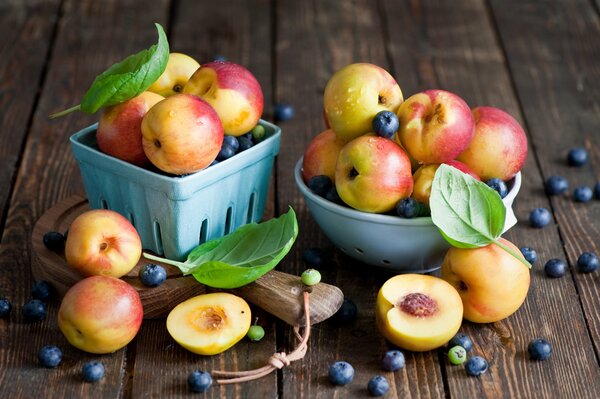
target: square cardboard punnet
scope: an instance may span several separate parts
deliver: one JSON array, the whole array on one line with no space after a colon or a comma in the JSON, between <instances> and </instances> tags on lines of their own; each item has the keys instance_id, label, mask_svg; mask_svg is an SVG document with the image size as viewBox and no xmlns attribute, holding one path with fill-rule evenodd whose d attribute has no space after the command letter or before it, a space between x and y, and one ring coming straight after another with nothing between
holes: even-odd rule
<instances>
[{"instance_id":1,"label":"square cardboard punnet","mask_svg":"<svg viewBox=\"0 0 600 399\"><path fill-rule=\"evenodd\" d=\"M258 123L265 128L266 138L252 147L222 162L192 174L183 176L168 175L145 169L100 152L96 143L97 123L85 128L70 137L72 152L79 165L90 208L95 209L110 209L118 212L130 220L140 235L143 248L170 259L183 260L192 249L203 242L228 234L244 224L260 221L264 212L270 177L275 157L279 153L281 130L278 126L262 120Z\"/></svg>"}]
</instances>

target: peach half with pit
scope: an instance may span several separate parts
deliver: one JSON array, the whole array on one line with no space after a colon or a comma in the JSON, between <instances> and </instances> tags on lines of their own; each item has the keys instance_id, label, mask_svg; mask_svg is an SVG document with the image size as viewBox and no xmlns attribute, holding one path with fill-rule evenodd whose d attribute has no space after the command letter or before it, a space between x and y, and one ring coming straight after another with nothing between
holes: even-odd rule
<instances>
[{"instance_id":1,"label":"peach half with pit","mask_svg":"<svg viewBox=\"0 0 600 399\"><path fill-rule=\"evenodd\" d=\"M239 297L228 293L211 293L197 296L178 304L169 314L167 318L167 330L174 340L186 349L194 353L202 355L214 355L225 351L242 339L250 328L251 320L251 314L250 309L246 301Z\"/></svg>"},{"instance_id":2,"label":"peach half with pit","mask_svg":"<svg viewBox=\"0 0 600 399\"><path fill-rule=\"evenodd\" d=\"M386 281L378 293L376 304L376 315L377 325L383 336L393 344L405 349L413 351L427 351L440 347L449 341L460 328L463 316L463 307L461 299L455 288L444 280L433 276L416 274L405 274L395 276Z\"/></svg>"}]
</instances>

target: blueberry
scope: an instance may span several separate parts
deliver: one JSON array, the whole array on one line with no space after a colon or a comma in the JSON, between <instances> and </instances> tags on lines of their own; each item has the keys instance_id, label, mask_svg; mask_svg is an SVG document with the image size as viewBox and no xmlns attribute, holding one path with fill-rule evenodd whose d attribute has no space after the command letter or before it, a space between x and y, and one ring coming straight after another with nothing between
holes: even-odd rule
<instances>
[{"instance_id":1,"label":"blueberry","mask_svg":"<svg viewBox=\"0 0 600 399\"><path fill-rule=\"evenodd\" d=\"M371 395L377 397L382 396L387 393L390 387L388 380L384 376L378 375L370 379L368 383L368 390Z\"/></svg>"},{"instance_id":2,"label":"blueberry","mask_svg":"<svg viewBox=\"0 0 600 399\"><path fill-rule=\"evenodd\" d=\"M337 204L341 204L342 202L341 198L340 198L336 188L334 187L336 186L331 186L327 191L324 196L324 198L328 200Z\"/></svg>"},{"instance_id":3,"label":"blueberry","mask_svg":"<svg viewBox=\"0 0 600 399\"><path fill-rule=\"evenodd\" d=\"M340 308L334 315L332 319L336 322L342 324L347 324L352 322L356 319L357 315L357 307L355 303L350 299L344 299L344 300Z\"/></svg>"},{"instance_id":4,"label":"blueberry","mask_svg":"<svg viewBox=\"0 0 600 399\"><path fill-rule=\"evenodd\" d=\"M38 299L33 299L23 305L22 310L22 314L24 322L35 322L40 321L45 319L47 313L46 306L44 302Z\"/></svg>"},{"instance_id":5,"label":"blueberry","mask_svg":"<svg viewBox=\"0 0 600 399\"><path fill-rule=\"evenodd\" d=\"M594 194L596 199L600 199L600 182L597 182L594 187Z\"/></svg>"},{"instance_id":6,"label":"blueberry","mask_svg":"<svg viewBox=\"0 0 600 399\"><path fill-rule=\"evenodd\" d=\"M60 363L62 359L62 353L60 349L56 346L52 345L48 345L41 348L38 353L38 358L41 366L48 368L53 368L57 367Z\"/></svg>"},{"instance_id":7,"label":"blueberry","mask_svg":"<svg viewBox=\"0 0 600 399\"><path fill-rule=\"evenodd\" d=\"M51 251L58 253L62 252L64 249L66 238L67 237L59 232L51 231L44 234L43 239L43 244Z\"/></svg>"},{"instance_id":8,"label":"blueberry","mask_svg":"<svg viewBox=\"0 0 600 399\"><path fill-rule=\"evenodd\" d=\"M239 147L239 143L237 137L233 136L225 135L224 137L222 146L227 145L233 149L234 153L238 151Z\"/></svg>"},{"instance_id":9,"label":"blueberry","mask_svg":"<svg viewBox=\"0 0 600 399\"><path fill-rule=\"evenodd\" d=\"M349 383L353 380L354 376L354 368L348 363L344 361L337 361L330 366L328 375L331 382L336 385L345 385Z\"/></svg>"},{"instance_id":10,"label":"blueberry","mask_svg":"<svg viewBox=\"0 0 600 399\"><path fill-rule=\"evenodd\" d=\"M600 262L596 254L588 252L583 252L579 257L577 261L578 270L583 273L589 273L594 271L598 269Z\"/></svg>"},{"instance_id":11,"label":"blueberry","mask_svg":"<svg viewBox=\"0 0 600 399\"><path fill-rule=\"evenodd\" d=\"M377 113L374 118L372 124L373 132L382 137L387 138L392 138L395 133L399 127L399 122L398 118L396 114L390 111L385 110Z\"/></svg>"},{"instance_id":12,"label":"blueberry","mask_svg":"<svg viewBox=\"0 0 600 399\"><path fill-rule=\"evenodd\" d=\"M501 198L505 198L508 193L508 189L505 182L502 180L498 178L491 178L493 179L489 179L486 183L489 187L495 190L499 194Z\"/></svg>"},{"instance_id":13,"label":"blueberry","mask_svg":"<svg viewBox=\"0 0 600 399\"><path fill-rule=\"evenodd\" d=\"M160 285L166 281L167 275L165 270L162 266L154 264L147 264L141 268L139 273L139 277L142 283L147 286L151 287L155 287Z\"/></svg>"},{"instance_id":14,"label":"blueberry","mask_svg":"<svg viewBox=\"0 0 600 399\"><path fill-rule=\"evenodd\" d=\"M521 247L520 250L525 259L532 265L536 262L538 258L537 253L534 249L527 247Z\"/></svg>"},{"instance_id":15,"label":"blueberry","mask_svg":"<svg viewBox=\"0 0 600 399\"><path fill-rule=\"evenodd\" d=\"M309 248L304 250L303 255L303 260L307 265L318 269L323 267L330 262L330 257L328 253L324 250L318 247Z\"/></svg>"},{"instance_id":16,"label":"blueberry","mask_svg":"<svg viewBox=\"0 0 600 399\"><path fill-rule=\"evenodd\" d=\"M247 137L243 136L237 137L237 139L239 144L239 148L238 152L242 152L252 147L253 145L253 143L251 139Z\"/></svg>"},{"instance_id":17,"label":"blueberry","mask_svg":"<svg viewBox=\"0 0 600 399\"><path fill-rule=\"evenodd\" d=\"M102 363L98 361L89 361L83 365L82 370L82 374L84 381L89 382L96 382L102 379L105 373L105 369Z\"/></svg>"},{"instance_id":18,"label":"blueberry","mask_svg":"<svg viewBox=\"0 0 600 399\"><path fill-rule=\"evenodd\" d=\"M488 368L488 362L483 358L479 356L474 356L467 360L465 365L465 369L468 375L473 376L478 376L486 372Z\"/></svg>"},{"instance_id":19,"label":"blueberry","mask_svg":"<svg viewBox=\"0 0 600 399\"><path fill-rule=\"evenodd\" d=\"M8 318L12 309L12 306L10 302L7 298L0 298L0 318Z\"/></svg>"},{"instance_id":20,"label":"blueberry","mask_svg":"<svg viewBox=\"0 0 600 399\"><path fill-rule=\"evenodd\" d=\"M219 163L219 161L215 159L216 160L214 160L209 164L209 168L211 166L213 166Z\"/></svg>"},{"instance_id":21,"label":"blueberry","mask_svg":"<svg viewBox=\"0 0 600 399\"><path fill-rule=\"evenodd\" d=\"M325 175L317 175L309 178L308 186L312 192L322 197L326 195L327 192L333 185L331 178Z\"/></svg>"},{"instance_id":22,"label":"blueberry","mask_svg":"<svg viewBox=\"0 0 600 399\"><path fill-rule=\"evenodd\" d=\"M551 176L546 180L545 187L546 193L549 195L558 195L563 193L567 191L569 184L567 179L561 176Z\"/></svg>"},{"instance_id":23,"label":"blueberry","mask_svg":"<svg viewBox=\"0 0 600 399\"><path fill-rule=\"evenodd\" d=\"M385 354L382 360L381 366L383 370L390 371L396 371L403 368L405 365L405 359L404 355L401 351L397 350L388 350Z\"/></svg>"},{"instance_id":24,"label":"blueberry","mask_svg":"<svg viewBox=\"0 0 600 399\"><path fill-rule=\"evenodd\" d=\"M548 209L544 208L535 208L530 214L529 219L530 225L536 228L540 228L544 227L550 223L551 219L551 215Z\"/></svg>"},{"instance_id":25,"label":"blueberry","mask_svg":"<svg viewBox=\"0 0 600 399\"><path fill-rule=\"evenodd\" d=\"M287 121L293 118L295 113L294 110L293 106L291 104L283 103L279 103L275 105L274 110L274 119L277 121Z\"/></svg>"},{"instance_id":26,"label":"blueberry","mask_svg":"<svg viewBox=\"0 0 600 399\"><path fill-rule=\"evenodd\" d=\"M554 258L547 261L544 267L544 271L547 276L554 278L558 278L562 277L566 274L567 268L567 263L563 260Z\"/></svg>"},{"instance_id":27,"label":"blueberry","mask_svg":"<svg viewBox=\"0 0 600 399\"><path fill-rule=\"evenodd\" d=\"M206 392L210 387L212 383L212 378L210 373L197 370L189 374L187 381L189 389L193 392L199 393Z\"/></svg>"},{"instance_id":28,"label":"blueberry","mask_svg":"<svg viewBox=\"0 0 600 399\"><path fill-rule=\"evenodd\" d=\"M593 193L591 188L587 186L578 186L580 187L576 187L573 193L573 199L577 202L587 202L591 200L593 196Z\"/></svg>"},{"instance_id":29,"label":"blueberry","mask_svg":"<svg viewBox=\"0 0 600 399\"><path fill-rule=\"evenodd\" d=\"M44 301L48 300L52 295L52 288L48 282L41 280L43 281L38 281L32 286L31 293L34 299L38 299Z\"/></svg>"},{"instance_id":30,"label":"blueberry","mask_svg":"<svg viewBox=\"0 0 600 399\"><path fill-rule=\"evenodd\" d=\"M227 59L225 56L218 54L213 57L213 61L219 61L223 62L228 60Z\"/></svg>"},{"instance_id":31,"label":"blueberry","mask_svg":"<svg viewBox=\"0 0 600 399\"><path fill-rule=\"evenodd\" d=\"M216 160L220 162L224 161L234 156L236 152L233 148L228 145L224 144L223 144L218 154L217 155Z\"/></svg>"},{"instance_id":32,"label":"blueberry","mask_svg":"<svg viewBox=\"0 0 600 399\"><path fill-rule=\"evenodd\" d=\"M399 216L405 218L415 218L421 214L424 206L413 198L409 197L401 200L397 203L396 207L396 211Z\"/></svg>"},{"instance_id":33,"label":"blueberry","mask_svg":"<svg viewBox=\"0 0 600 399\"><path fill-rule=\"evenodd\" d=\"M473 343L469 336L463 333L459 332L450 340L449 345L451 347L456 346L460 346L462 347L468 352L472 349L473 345Z\"/></svg>"},{"instance_id":34,"label":"blueberry","mask_svg":"<svg viewBox=\"0 0 600 399\"><path fill-rule=\"evenodd\" d=\"M532 360L540 361L548 359L550 356L552 351L552 347L550 343L544 339L538 338L529 343L528 348L528 352Z\"/></svg>"},{"instance_id":35,"label":"blueberry","mask_svg":"<svg viewBox=\"0 0 600 399\"><path fill-rule=\"evenodd\" d=\"M265 128L261 125L256 125L252 130L250 133L251 137L255 142L259 142L263 140L265 138L266 132Z\"/></svg>"},{"instance_id":36,"label":"blueberry","mask_svg":"<svg viewBox=\"0 0 600 399\"><path fill-rule=\"evenodd\" d=\"M579 147L581 148L575 148L570 150L568 154L567 160L569 165L578 167L583 165L587 162L588 158L588 155L586 150L587 149Z\"/></svg>"}]
</instances>

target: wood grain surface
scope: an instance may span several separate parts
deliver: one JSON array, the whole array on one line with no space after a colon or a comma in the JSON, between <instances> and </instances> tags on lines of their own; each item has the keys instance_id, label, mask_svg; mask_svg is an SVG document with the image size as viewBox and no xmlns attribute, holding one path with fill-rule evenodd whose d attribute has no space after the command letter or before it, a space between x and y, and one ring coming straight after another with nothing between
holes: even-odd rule
<instances>
[{"instance_id":1,"label":"wood grain surface","mask_svg":"<svg viewBox=\"0 0 600 399\"><path fill-rule=\"evenodd\" d=\"M42 0L6 0L0 6L0 210L0 296L9 298L14 308L8 320L0 319L0 396L10 398L173 398L192 396L185 381L192 370L245 370L262 366L275 351L289 351L296 344L289 326L261 309L283 301L276 296L251 308L267 335L258 343L243 341L219 356L196 356L173 342L162 320L145 320L137 337L127 348L106 356L89 355L70 346L56 326L57 301L49 301L46 321L25 325L20 314L35 278L49 278L36 256L42 249L34 226L49 209L83 192L79 171L67 145L70 134L97 120L99 115L74 114L50 122L47 114L77 104L95 76L109 65L156 42L153 22L160 22L168 32L171 50L187 53L203 63L219 55L250 68L262 85L265 97L265 118L272 118L274 105L280 101L294 105L295 118L282 123L282 145L273 175L265 218L277 216L291 204L297 213L300 231L296 244L278 267L277 283L298 287L298 276L307 266L302 257L304 249L321 246L332 258L320 269L324 282L337 286L358 305L358 320L346 326L328 320L314 326L306 358L254 382L230 386L214 386L200 398L343 398L370 397L366 387L370 377L383 373L392 383L386 398L600 398L600 271L582 275L575 264L584 250L600 254L600 200L576 204L571 191L578 185L593 186L600 178L600 8L599 0L470 0L444 1L344 0L338 1L238 0L207 1L177 0L140 1ZM322 116L323 87L334 72L346 64L359 61L376 63L395 75L406 98L421 89L440 88L456 92L472 106L489 105L505 109L524 125L529 138L529 156L523 172L523 185L514 206L519 223L505 236L517 245L535 248L540 258L531 271L532 282L527 301L517 313L502 322L484 325L465 322L461 329L475 341L473 352L490 361L490 371L478 378L467 377L463 367L448 365L444 349L423 353L406 353L406 368L393 373L380 370L380 356L392 346L381 337L374 324L374 302L379 287L391 275L355 261L336 250L314 222L293 180L293 167L311 138L326 128ZM326 379L329 365L335 360L348 360L357 370L353 383L337 388ZM63 361L57 369L45 369L38 366L37 350L51 343L63 349ZM553 353L547 362L533 362L527 357L527 344L538 336L552 341ZM96 385L81 382L81 367L88 360L102 360L107 376ZM565 196L547 197L542 184L551 175L567 176L571 187ZM526 220L535 206L551 209L555 222L543 229L532 229ZM559 257L569 262L569 273L562 279L548 279L542 271L545 261ZM586 147L591 159L581 168L568 167L565 160L569 148ZM297 319L300 307L281 318Z\"/></svg>"}]
</instances>

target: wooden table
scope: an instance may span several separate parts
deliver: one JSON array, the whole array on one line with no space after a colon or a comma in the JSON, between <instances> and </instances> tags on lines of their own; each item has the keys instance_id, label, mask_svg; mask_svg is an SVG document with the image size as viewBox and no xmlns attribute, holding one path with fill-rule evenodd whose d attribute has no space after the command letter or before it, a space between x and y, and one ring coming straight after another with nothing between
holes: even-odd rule
<instances>
[{"instance_id":1,"label":"wooden table","mask_svg":"<svg viewBox=\"0 0 600 399\"><path fill-rule=\"evenodd\" d=\"M0 396L7 398L86 397L190 397L185 378L193 369L248 369L262 365L273 351L291 349L293 338L290 327L259 311L267 335L260 343L241 342L233 349L214 357L195 356L173 343L162 320L145 321L136 339L125 349L104 357L87 354L70 347L56 326L57 301L51 302L45 322L22 324L19 307L30 297L32 256L30 237L34 222L50 207L73 194L84 193L79 171L68 146L68 135L98 119L81 113L50 121L46 115L77 103L95 76L109 65L155 42L154 21L167 28L172 49L192 55L202 63L219 54L249 67L264 87L267 120L276 102L293 103L296 113L295 119L281 123L283 134L267 216L277 215L291 204L299 215L299 240L278 269L296 274L305 269L301 255L307 247L321 247L333 252L333 264L321 270L325 281L338 285L360 308L356 323L343 328L329 321L314 327L307 357L256 382L211 388L205 397L286 398L367 397L366 382L380 371L379 358L389 346L374 326L374 306L377 290L389 275L356 262L336 251L313 221L293 181L292 168L310 139L323 130L322 95L326 81L338 68L355 61L369 61L388 69L399 81L406 97L425 88L443 88L460 94L472 106L485 104L503 108L520 120L528 132L530 151L523 173L524 183L515 205L519 224L505 236L519 246L535 247L540 258L532 271L532 286L524 306L507 320L487 325L464 324L462 329L476 342L473 352L487 358L491 369L479 378L468 377L462 367L448 365L442 350L407 355L405 369L385 374L393 385L386 397L566 397L600 397L600 272L581 274L574 267L582 251L600 252L600 201L578 204L569 195L548 198L543 192L543 180L556 173L567 177L572 187L595 184L600 176L600 0L537 0L373 1L230 1L158 0L154 1L6 0L0 4L0 125L0 295L10 298L14 311L8 320L0 320ZM328 365L341 358L352 363L357 371L353 384L335 389L327 380ZM65 359L57 369L44 369L37 365L37 350L48 343L62 347ZM551 340L554 350L550 361L534 362L527 358L526 345L537 336ZM106 377L98 384L83 383L79 375L82 364L99 358L106 366ZM552 210L555 223L541 230L527 227L528 212L541 205ZM542 271L543 263L554 257L568 260L570 273L562 279L548 279ZM583 145L590 153L590 163L578 169L566 166L567 149Z\"/></svg>"}]
</instances>

